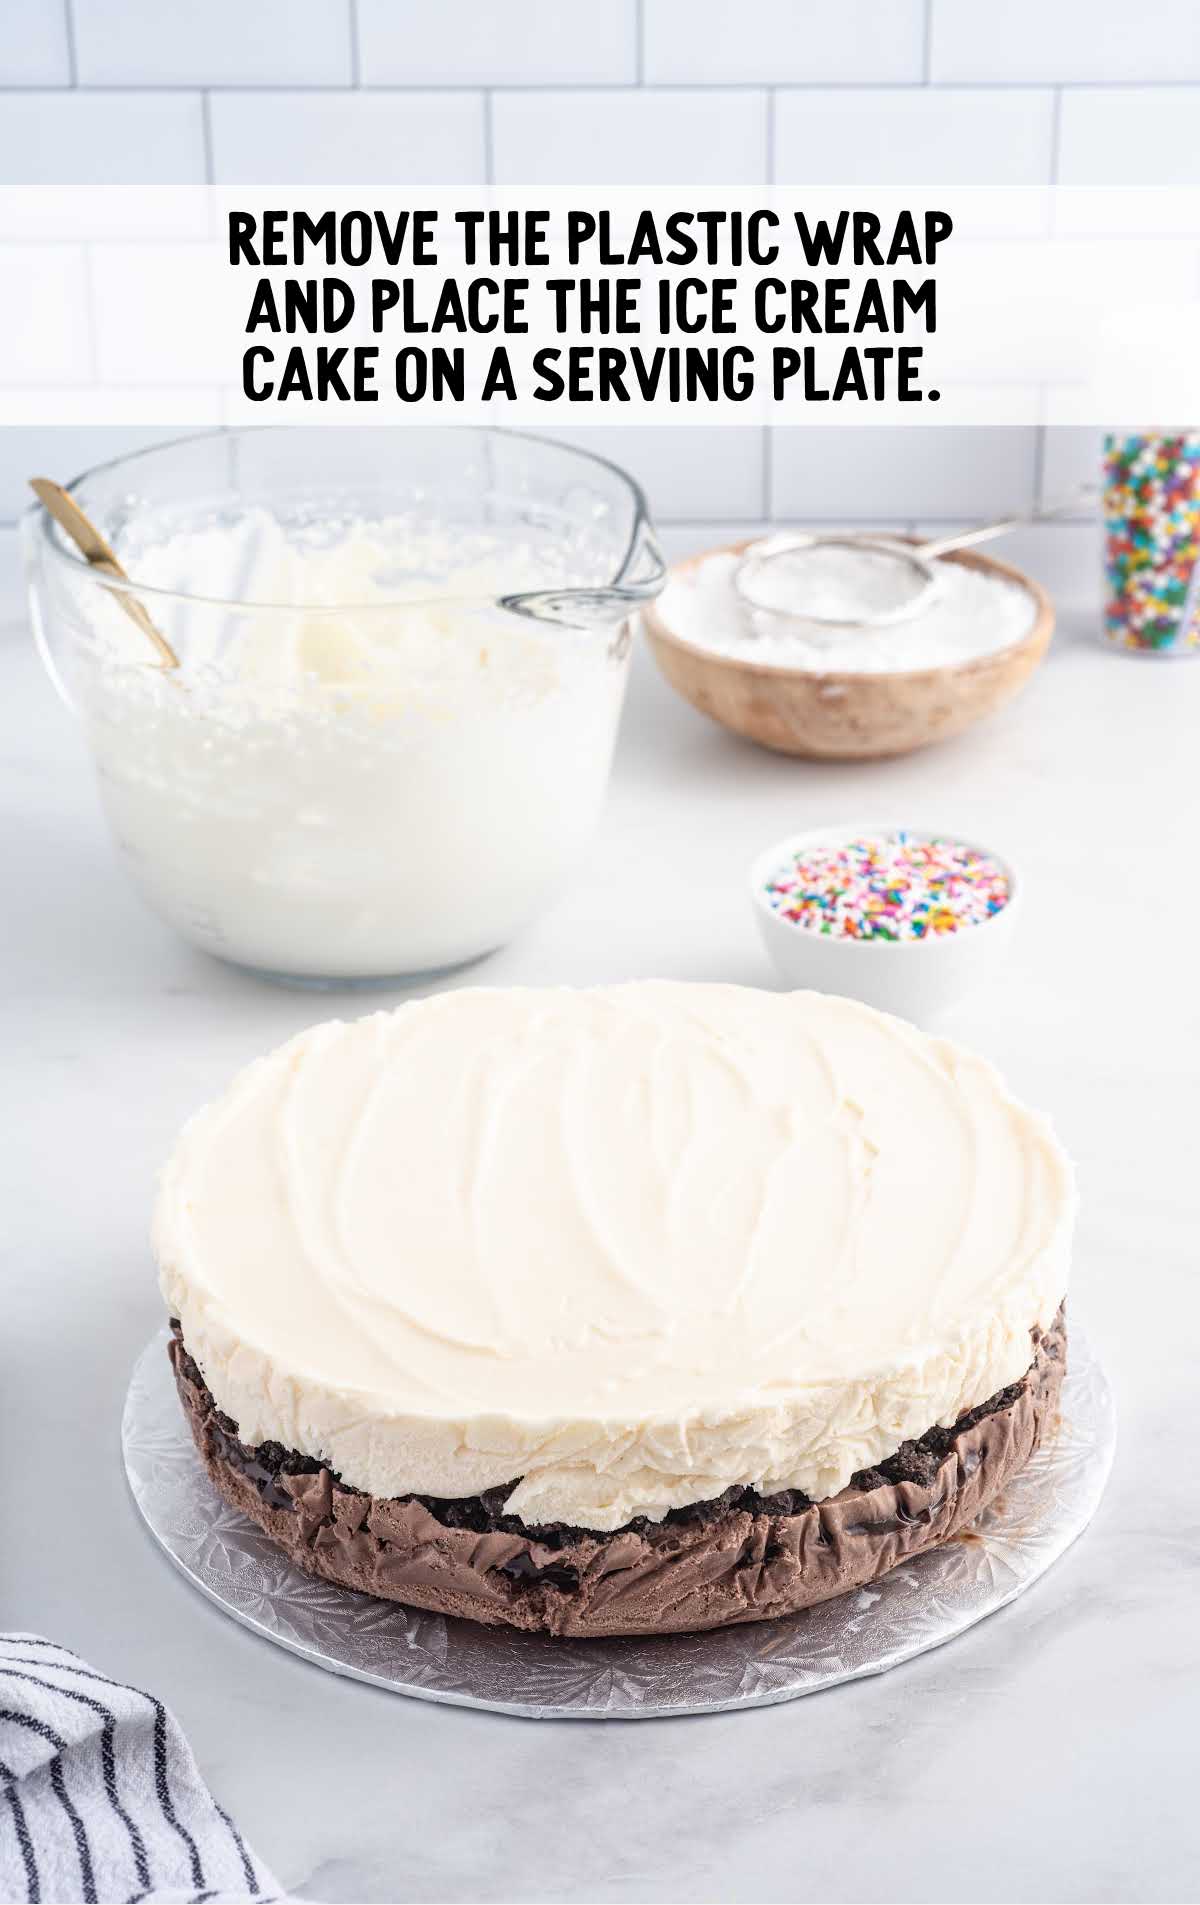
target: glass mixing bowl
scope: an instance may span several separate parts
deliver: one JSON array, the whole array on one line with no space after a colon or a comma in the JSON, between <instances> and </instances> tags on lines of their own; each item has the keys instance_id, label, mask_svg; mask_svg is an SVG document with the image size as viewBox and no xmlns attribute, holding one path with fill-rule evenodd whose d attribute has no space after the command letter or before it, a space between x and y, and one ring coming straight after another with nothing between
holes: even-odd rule
<instances>
[{"instance_id":1,"label":"glass mixing bowl","mask_svg":"<svg viewBox=\"0 0 1200 1905\"><path fill-rule=\"evenodd\" d=\"M109 822L137 885L154 908L198 947L271 977L330 984L411 977L468 961L499 946L545 903L578 858L601 809L624 690L633 610L660 589L664 572L641 490L621 470L593 455L518 433L468 428L351 430L284 428L209 433L123 458L78 477L70 492L118 554L129 584L90 566L40 506L23 523L34 631L53 680L84 722ZM180 662L164 669L137 613L148 616Z\"/></svg>"}]
</instances>

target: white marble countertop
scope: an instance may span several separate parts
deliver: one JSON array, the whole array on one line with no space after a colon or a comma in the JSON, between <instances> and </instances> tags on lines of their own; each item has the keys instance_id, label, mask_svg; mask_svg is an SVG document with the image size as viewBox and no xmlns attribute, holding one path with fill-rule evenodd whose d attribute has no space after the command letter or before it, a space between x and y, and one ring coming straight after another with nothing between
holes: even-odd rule
<instances>
[{"instance_id":1,"label":"white marble countertop","mask_svg":"<svg viewBox=\"0 0 1200 1905\"><path fill-rule=\"evenodd\" d=\"M1019 1091L1051 1111L1080 1166L1083 1202L1074 1299L1110 1369L1123 1425L1113 1483L1091 1531L1028 1596L955 1643L889 1675L781 1707L674 1722L540 1724L418 1703L327 1675L256 1639L200 1598L154 1548L127 1499L117 1446L121 1403L132 1359L162 1320L145 1235L154 1174L181 1120L246 1058L354 999L271 989L195 954L140 909L107 845L79 736L45 684L23 629L0 639L7 913L3 937L5 1262L0 1357L0 1473L6 1507L0 1626L40 1629L170 1701L215 1791L286 1885L318 1900L1001 1900L1176 1900L1193 1896L1198 1842L1194 1782L1197 1571L1191 1467L1197 1345L1197 1109L1200 667L1125 660L1095 641L1096 604L1066 564L1062 627L1049 661L1018 704L965 738L901 762L844 768L788 762L737 743L681 705L639 657L602 834L570 893L473 979L586 982L657 974L771 984L742 888L755 850L795 827L873 810L941 819L1012 854L1027 877L1027 905L1010 971L945 1025L996 1058ZM1049 580L1067 543L1041 543ZM1189 1501L1163 1470L1181 1456Z\"/></svg>"}]
</instances>

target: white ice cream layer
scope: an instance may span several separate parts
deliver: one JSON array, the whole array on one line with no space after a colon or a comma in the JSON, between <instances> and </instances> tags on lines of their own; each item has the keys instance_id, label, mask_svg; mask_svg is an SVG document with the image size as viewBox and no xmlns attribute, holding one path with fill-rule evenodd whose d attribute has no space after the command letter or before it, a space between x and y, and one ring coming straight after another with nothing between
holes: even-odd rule
<instances>
[{"instance_id":1,"label":"white ice cream layer","mask_svg":"<svg viewBox=\"0 0 1200 1905\"><path fill-rule=\"evenodd\" d=\"M559 1519L603 1531L747 1484L828 1497L860 1470L1020 1378L1032 1360L1031 1327L1049 1325L1065 1292L1074 1201L1070 1169L1045 1120L1015 1102L986 1062L846 999L653 981L599 990L463 990L304 1034L249 1068L188 1126L163 1177L154 1230L164 1295L214 1394L249 1445L270 1439L328 1462L349 1483L377 1495L461 1496L513 1482L508 1508L533 1524Z\"/></svg>"}]
</instances>

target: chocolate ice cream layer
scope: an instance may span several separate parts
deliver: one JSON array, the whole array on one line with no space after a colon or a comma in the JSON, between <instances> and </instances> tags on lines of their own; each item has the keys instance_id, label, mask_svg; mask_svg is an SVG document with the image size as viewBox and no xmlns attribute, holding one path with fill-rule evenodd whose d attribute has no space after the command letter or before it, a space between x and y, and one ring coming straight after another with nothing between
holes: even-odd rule
<instances>
[{"instance_id":1,"label":"chocolate ice cream layer","mask_svg":"<svg viewBox=\"0 0 1200 1905\"><path fill-rule=\"evenodd\" d=\"M1023 1379L959 1418L953 1429L933 1428L830 1498L814 1504L796 1490L764 1497L750 1487L603 1535L559 1524L534 1530L502 1511L510 1486L463 1499L377 1498L344 1485L330 1469L273 1443L247 1448L215 1404L176 1327L169 1349L179 1392L205 1470L222 1496L268 1533L301 1569L347 1588L446 1614L558 1634L598 1636L696 1631L786 1615L876 1579L903 1560L946 1541L975 1519L1031 1456L1055 1410L1067 1359L1063 1311L1048 1332L1034 1336L1032 1364Z\"/></svg>"}]
</instances>

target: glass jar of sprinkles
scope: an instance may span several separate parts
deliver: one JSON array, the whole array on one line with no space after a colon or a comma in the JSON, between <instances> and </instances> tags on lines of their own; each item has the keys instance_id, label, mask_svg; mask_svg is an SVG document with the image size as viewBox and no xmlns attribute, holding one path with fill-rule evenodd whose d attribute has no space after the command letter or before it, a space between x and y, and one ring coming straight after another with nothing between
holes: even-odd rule
<instances>
[{"instance_id":1,"label":"glass jar of sprinkles","mask_svg":"<svg viewBox=\"0 0 1200 1905\"><path fill-rule=\"evenodd\" d=\"M1200 653L1200 431L1170 434L1109 435L1105 440L1104 476L1105 554L1107 587L1106 634L1109 641L1128 652L1174 656Z\"/></svg>"}]
</instances>

